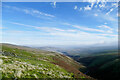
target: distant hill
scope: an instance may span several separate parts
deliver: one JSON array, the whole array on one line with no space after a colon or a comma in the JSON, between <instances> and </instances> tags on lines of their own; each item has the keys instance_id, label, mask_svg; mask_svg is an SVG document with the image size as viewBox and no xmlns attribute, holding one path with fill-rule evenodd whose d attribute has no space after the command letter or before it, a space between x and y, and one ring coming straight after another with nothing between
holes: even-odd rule
<instances>
[{"instance_id":1,"label":"distant hill","mask_svg":"<svg viewBox=\"0 0 120 80\"><path fill-rule=\"evenodd\" d=\"M44 50L58 52L62 54L64 54L68 56L82 56L80 57L91 56L93 54L102 54L106 53L110 51L113 52L117 52L118 48L118 46L116 45L104 46L100 45L102 46L96 46L98 45L94 46L82 46L84 47L80 46L75 46L71 47L73 46L69 47L63 47L65 46L61 47L57 46L58 47L36 47L36 48Z\"/></svg>"},{"instance_id":2,"label":"distant hill","mask_svg":"<svg viewBox=\"0 0 120 80\"><path fill-rule=\"evenodd\" d=\"M86 75L79 71L79 68L83 68L85 67L81 64L75 61L71 58L62 54L60 54L56 52L52 51L48 51L37 49L32 48L23 46L14 45L10 44L0 44L1 45L2 45L2 51L0 57L3 61L3 64L1 66L3 75L2 73L2 77L5 78L79 78L94 79L89 76Z\"/></svg>"}]
</instances>

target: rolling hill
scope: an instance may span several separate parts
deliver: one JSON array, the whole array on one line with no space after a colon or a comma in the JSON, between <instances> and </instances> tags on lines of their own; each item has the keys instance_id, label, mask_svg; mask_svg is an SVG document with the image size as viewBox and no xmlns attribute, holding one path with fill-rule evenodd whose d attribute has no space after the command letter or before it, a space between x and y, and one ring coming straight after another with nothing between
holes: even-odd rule
<instances>
[{"instance_id":1,"label":"rolling hill","mask_svg":"<svg viewBox=\"0 0 120 80\"><path fill-rule=\"evenodd\" d=\"M91 79L95 80L91 77L86 75L79 71L80 68L84 68L85 67L81 64L77 62L71 58L62 54L57 53L57 52L41 50L40 49L36 49L28 47L15 45L9 44L2 43L4 44L0 44L2 47L2 51L0 56L2 72L2 76L3 80L5 78L80 78Z\"/></svg>"},{"instance_id":2,"label":"rolling hill","mask_svg":"<svg viewBox=\"0 0 120 80\"><path fill-rule=\"evenodd\" d=\"M98 55L99 54L95 55L93 53L93 56L89 56L81 58L76 58L78 59L74 58L75 59L77 59L75 60L81 63L85 66L87 67L83 68L82 68L79 70L86 74L91 76L99 80L109 80L107 79L114 80L119 80L120 76L119 77L120 73L120 55L119 57L118 53L114 52L114 53L109 51L108 53L104 53L103 55L103 53Z\"/></svg>"}]
</instances>

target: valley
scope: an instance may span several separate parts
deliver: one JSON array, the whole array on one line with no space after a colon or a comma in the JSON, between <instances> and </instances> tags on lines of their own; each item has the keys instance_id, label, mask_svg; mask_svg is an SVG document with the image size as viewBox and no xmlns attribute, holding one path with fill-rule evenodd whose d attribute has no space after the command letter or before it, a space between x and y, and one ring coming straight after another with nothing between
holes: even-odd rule
<instances>
[{"instance_id":1,"label":"valley","mask_svg":"<svg viewBox=\"0 0 120 80\"><path fill-rule=\"evenodd\" d=\"M78 69L85 74L90 76L99 80L105 80L110 79L114 80L114 79L118 80L120 77L119 78L120 70L120 57L118 53L118 51L114 51L116 50L112 51L106 51L99 53L94 53L90 55L87 55L83 57L84 56L80 56L76 55L78 56L71 56L73 55L69 56L86 67L83 68Z\"/></svg>"},{"instance_id":2,"label":"valley","mask_svg":"<svg viewBox=\"0 0 120 80\"><path fill-rule=\"evenodd\" d=\"M2 43L4 44L0 44L2 47L2 51L1 53L0 58L3 62L1 64L2 77L3 79L10 78L51 78L63 78L61 79L67 78L74 79L97 80L105 80L109 79L109 78L118 80L119 79L120 69L120 55L119 57L117 49L109 50L98 51L94 49L95 50L92 54L89 50L85 54L81 53L76 55L72 54L74 51L77 52L77 54L79 50L74 49L74 50L72 48L72 51L69 55L69 50L64 50L56 48L52 49L52 46L49 50L49 48L38 49L40 48L35 48L24 46L9 44L8 44ZM84 51L85 50L81 51L84 52ZM89 52L91 53L88 53Z\"/></svg>"},{"instance_id":3,"label":"valley","mask_svg":"<svg viewBox=\"0 0 120 80\"><path fill-rule=\"evenodd\" d=\"M44 49L56 51L59 51L64 54L70 57L84 66L85 67L79 68L79 70L85 74L90 76L96 79L101 80L105 80L109 79L109 78L114 80L114 79L118 80L120 77L119 78L120 70L120 57L118 52L118 48L114 46L96 46L98 47L94 46L95 47L91 46L93 47L77 47L68 49L66 48L62 49L60 48L56 48L52 49L52 47L50 48L46 47L48 48L44 48Z\"/></svg>"}]
</instances>

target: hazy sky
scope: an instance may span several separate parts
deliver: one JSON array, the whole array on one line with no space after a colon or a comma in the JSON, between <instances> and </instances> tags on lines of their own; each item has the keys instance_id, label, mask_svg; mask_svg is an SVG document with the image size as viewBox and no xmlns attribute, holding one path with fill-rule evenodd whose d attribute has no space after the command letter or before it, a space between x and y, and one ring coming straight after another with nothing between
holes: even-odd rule
<instances>
[{"instance_id":1,"label":"hazy sky","mask_svg":"<svg viewBox=\"0 0 120 80\"><path fill-rule=\"evenodd\" d=\"M2 3L2 17L3 27L1 28L3 31L3 42L25 45L44 45L42 46L49 45L76 45L95 44L102 44L106 43L117 42L118 30L118 16L120 16L117 12L118 7L117 3L113 2L105 2L101 3L101 2L96 3L84 2L36 2L38 3L32 2L27 2L15 3L17 2L11 3L13 2L5 3L6 2Z\"/></svg>"}]
</instances>

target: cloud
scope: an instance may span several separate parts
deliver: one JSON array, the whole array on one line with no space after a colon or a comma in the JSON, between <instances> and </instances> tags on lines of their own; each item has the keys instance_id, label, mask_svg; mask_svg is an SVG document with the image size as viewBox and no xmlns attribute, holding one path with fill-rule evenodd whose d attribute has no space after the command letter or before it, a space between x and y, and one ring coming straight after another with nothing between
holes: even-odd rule
<instances>
[{"instance_id":1,"label":"cloud","mask_svg":"<svg viewBox=\"0 0 120 80\"><path fill-rule=\"evenodd\" d=\"M82 7L78 8L78 6L76 4L74 7L74 10L82 11Z\"/></svg>"},{"instance_id":2,"label":"cloud","mask_svg":"<svg viewBox=\"0 0 120 80\"><path fill-rule=\"evenodd\" d=\"M54 6L56 6L56 2L54 2Z\"/></svg>"},{"instance_id":3,"label":"cloud","mask_svg":"<svg viewBox=\"0 0 120 80\"><path fill-rule=\"evenodd\" d=\"M46 46L51 45L88 45L104 42L104 43L108 42L117 41L118 39L117 40L117 35L103 34L98 34L88 33L80 31L75 33L61 32L55 31L57 32L52 32L46 33L48 34L38 31L6 31L3 33L4 37L3 35L3 40L4 42L8 42L13 43L13 42L19 44L29 44L34 45L36 44L40 46L40 45L43 46L48 45Z\"/></svg>"},{"instance_id":4,"label":"cloud","mask_svg":"<svg viewBox=\"0 0 120 80\"><path fill-rule=\"evenodd\" d=\"M57 32L55 33L51 32L50 35L56 36L60 36L61 39L68 42L64 43L64 44L68 43L71 44L75 44L73 45L78 44L76 45L81 44L85 44L83 45L88 44L93 44L98 43L102 41L106 42L117 41L117 35L103 34L98 34L94 33L96 34L84 32L80 31L81 32L73 33L61 32Z\"/></svg>"},{"instance_id":5,"label":"cloud","mask_svg":"<svg viewBox=\"0 0 120 80\"><path fill-rule=\"evenodd\" d=\"M104 15L100 17L102 17L102 18L108 21L112 21L117 22L118 20L112 16L110 15Z\"/></svg>"},{"instance_id":6,"label":"cloud","mask_svg":"<svg viewBox=\"0 0 120 80\"><path fill-rule=\"evenodd\" d=\"M92 9L95 3L93 1L91 4L91 7Z\"/></svg>"},{"instance_id":7,"label":"cloud","mask_svg":"<svg viewBox=\"0 0 120 80\"><path fill-rule=\"evenodd\" d=\"M108 3L105 1L97 0L97 3L96 0L94 1L89 0L90 4L82 7L81 8L79 11L82 11L80 10L84 9L84 11L92 11L89 13L92 13L93 16L98 16L99 14L99 18L100 18L111 21L117 21L115 16L113 14L110 14L110 13L114 10L117 10L117 5L118 7L117 2L115 3ZM106 12L108 13L103 13ZM88 13L87 15L89 15ZM109 17L109 13L110 15ZM91 16L92 15L90 15L90 16Z\"/></svg>"},{"instance_id":8,"label":"cloud","mask_svg":"<svg viewBox=\"0 0 120 80\"><path fill-rule=\"evenodd\" d=\"M107 33L113 33L113 31L114 29L106 25L108 23L104 23L104 25L98 26L97 26L99 29L94 28L90 28L77 25L73 25L68 23L64 23L64 25L73 26L71 27L78 28L77 31L81 31L82 30L86 32L87 31L94 32ZM101 28L102 29L100 29L100 28Z\"/></svg>"},{"instance_id":9,"label":"cloud","mask_svg":"<svg viewBox=\"0 0 120 80\"><path fill-rule=\"evenodd\" d=\"M112 6L118 7L118 3L112 3Z\"/></svg>"},{"instance_id":10,"label":"cloud","mask_svg":"<svg viewBox=\"0 0 120 80\"><path fill-rule=\"evenodd\" d=\"M37 26L28 25L15 22L10 22L10 23L23 26L35 28L37 28Z\"/></svg>"},{"instance_id":11,"label":"cloud","mask_svg":"<svg viewBox=\"0 0 120 80\"><path fill-rule=\"evenodd\" d=\"M106 13L106 15L110 14L114 9L112 7L109 11L109 12Z\"/></svg>"},{"instance_id":12,"label":"cloud","mask_svg":"<svg viewBox=\"0 0 120 80\"><path fill-rule=\"evenodd\" d=\"M41 12L39 10L31 9L23 9L22 11L27 14L33 15L38 17L41 16L52 17L56 17L53 15Z\"/></svg>"},{"instance_id":13,"label":"cloud","mask_svg":"<svg viewBox=\"0 0 120 80\"><path fill-rule=\"evenodd\" d=\"M97 29L91 28L83 27L76 25L72 25L73 27L78 28L82 30L89 31L102 32L103 32L105 31Z\"/></svg>"},{"instance_id":14,"label":"cloud","mask_svg":"<svg viewBox=\"0 0 120 80\"><path fill-rule=\"evenodd\" d=\"M103 24L108 24L106 22Z\"/></svg>"},{"instance_id":15,"label":"cloud","mask_svg":"<svg viewBox=\"0 0 120 80\"><path fill-rule=\"evenodd\" d=\"M112 30L108 30L107 33L113 33L113 31Z\"/></svg>"},{"instance_id":16,"label":"cloud","mask_svg":"<svg viewBox=\"0 0 120 80\"><path fill-rule=\"evenodd\" d=\"M61 23L64 25L68 25L68 26L72 24L68 23Z\"/></svg>"},{"instance_id":17,"label":"cloud","mask_svg":"<svg viewBox=\"0 0 120 80\"><path fill-rule=\"evenodd\" d=\"M85 12L87 10L91 10L91 8L88 4L86 7L84 7Z\"/></svg>"},{"instance_id":18,"label":"cloud","mask_svg":"<svg viewBox=\"0 0 120 80\"><path fill-rule=\"evenodd\" d=\"M95 13L94 16L98 16L99 15Z\"/></svg>"},{"instance_id":19,"label":"cloud","mask_svg":"<svg viewBox=\"0 0 120 80\"><path fill-rule=\"evenodd\" d=\"M34 9L31 9L30 11L31 13L29 14L36 14L45 16L50 17L55 17L55 16L50 14L44 13ZM28 11L29 11L29 10L28 9Z\"/></svg>"},{"instance_id":20,"label":"cloud","mask_svg":"<svg viewBox=\"0 0 120 80\"><path fill-rule=\"evenodd\" d=\"M101 7L99 8L104 8L105 7L105 3L103 2L97 6Z\"/></svg>"},{"instance_id":21,"label":"cloud","mask_svg":"<svg viewBox=\"0 0 120 80\"><path fill-rule=\"evenodd\" d=\"M77 30L80 31L82 30L86 32L89 31L89 32L93 32L97 33L95 32L106 33L113 33L114 29L106 25L108 24L105 22L104 25L97 26L97 28L90 28L77 25L70 24L68 23L64 23L64 25L73 26L71 27L78 28ZM115 30L115 32L116 32L116 31Z\"/></svg>"},{"instance_id":22,"label":"cloud","mask_svg":"<svg viewBox=\"0 0 120 80\"><path fill-rule=\"evenodd\" d=\"M79 8L79 11L83 10L81 9L83 8Z\"/></svg>"},{"instance_id":23,"label":"cloud","mask_svg":"<svg viewBox=\"0 0 120 80\"><path fill-rule=\"evenodd\" d=\"M88 5L82 8L81 6L79 9L77 5L75 5L74 9L77 10L77 8L80 12L83 8L86 12L88 10L92 10L93 6L94 6L95 2L91 2L90 1L91 5Z\"/></svg>"},{"instance_id":24,"label":"cloud","mask_svg":"<svg viewBox=\"0 0 120 80\"><path fill-rule=\"evenodd\" d=\"M93 2L91 2L91 5L87 5L86 7L84 7L85 12L87 10L92 10L93 7L95 3Z\"/></svg>"},{"instance_id":25,"label":"cloud","mask_svg":"<svg viewBox=\"0 0 120 80\"><path fill-rule=\"evenodd\" d=\"M80 45L90 44L101 43L103 40L103 42L107 42L116 41L117 39L117 35L112 34L108 34L102 33L105 31L98 29L90 28L78 26L76 25L72 25L68 23L63 23L65 24L70 26L70 25L74 27L75 28L77 29L64 29L53 27L42 27L30 25L13 22L9 22L13 24L20 25L21 27L24 26L32 28L37 29L37 31L18 31L4 32L7 37L5 38L4 39L5 42L15 42L20 44L27 43L33 43L34 41L34 44L45 45L58 45L62 44L67 45L75 45L82 44ZM92 31L92 32L96 31L96 33L87 32L85 31ZM103 32L101 33L97 33L98 32ZM19 41L23 40L22 41L22 42ZM84 31L81 30L86 30ZM31 42L28 41L33 41ZM39 42L44 42L42 43Z\"/></svg>"},{"instance_id":26,"label":"cloud","mask_svg":"<svg viewBox=\"0 0 120 80\"><path fill-rule=\"evenodd\" d=\"M106 32L109 33L113 33L113 28L110 27L106 25L102 25L97 27L106 29L105 33Z\"/></svg>"},{"instance_id":27,"label":"cloud","mask_svg":"<svg viewBox=\"0 0 120 80\"><path fill-rule=\"evenodd\" d=\"M118 7L117 2L115 3L108 3L105 1L97 0L97 3L96 0L94 1L89 0L90 4L88 5L82 6L84 7L78 7L77 4L74 8L74 9L79 11L84 10L84 14L85 12L87 16L92 16L90 15L97 17L95 16L100 16L96 18L100 21L100 20L104 20L117 22L117 19L115 15L113 14L115 13L111 14L110 14L114 9L117 13L116 9L117 11L117 5ZM87 14L89 13L85 11L90 11L90 14ZM120 15L116 13L118 17Z\"/></svg>"},{"instance_id":28,"label":"cloud","mask_svg":"<svg viewBox=\"0 0 120 80\"><path fill-rule=\"evenodd\" d=\"M41 17L39 16L44 17L42 16L47 17L51 17L52 18L56 16L46 13L42 12L38 10L30 8L31 9L25 8L24 9L13 6L3 5L3 7L11 9L18 11L23 12L27 14L29 14L36 17Z\"/></svg>"},{"instance_id":29,"label":"cloud","mask_svg":"<svg viewBox=\"0 0 120 80\"><path fill-rule=\"evenodd\" d=\"M104 25L98 26L100 28L105 28L109 30L106 31L98 29L91 28L78 26L79 25L72 25L72 27L78 28L78 29L62 29L54 27L41 27L29 25L19 23L13 22L9 22L13 24L29 27L32 28L39 30L41 30L49 32L69 32L67 33L71 32L69 33L76 32L81 32L81 31L82 30L86 31L90 31L94 32L92 31L97 32L101 32L104 33L102 32L114 33L112 31L113 29L108 26ZM64 24L66 25L70 25L72 24L66 23ZM87 32L83 32L81 33L89 33ZM80 29L81 30L77 30L79 29Z\"/></svg>"},{"instance_id":30,"label":"cloud","mask_svg":"<svg viewBox=\"0 0 120 80\"><path fill-rule=\"evenodd\" d=\"M117 22L118 21L116 17L114 16L116 15L106 15L106 13L105 13L101 11L99 12L95 13L97 12L94 13L100 15L96 18L99 18L99 20L104 20L114 22L112 21ZM94 11L93 13L90 15L93 15ZM97 11L97 10L96 9L96 11Z\"/></svg>"},{"instance_id":31,"label":"cloud","mask_svg":"<svg viewBox=\"0 0 120 80\"><path fill-rule=\"evenodd\" d=\"M75 6L74 9L75 11L77 8L77 6Z\"/></svg>"},{"instance_id":32,"label":"cloud","mask_svg":"<svg viewBox=\"0 0 120 80\"><path fill-rule=\"evenodd\" d=\"M69 32L75 32L77 30L69 29L62 29L54 27L43 27L35 26L24 24L14 22L10 22L10 23L18 25L24 26L32 28L39 30L48 31L49 32L54 31L52 32L57 31L64 32L62 31Z\"/></svg>"},{"instance_id":33,"label":"cloud","mask_svg":"<svg viewBox=\"0 0 120 80\"><path fill-rule=\"evenodd\" d=\"M112 28L106 25L97 26L100 28L106 28L110 30L114 30Z\"/></svg>"},{"instance_id":34,"label":"cloud","mask_svg":"<svg viewBox=\"0 0 120 80\"><path fill-rule=\"evenodd\" d=\"M51 4L53 8L56 8L56 2L52 2Z\"/></svg>"},{"instance_id":35,"label":"cloud","mask_svg":"<svg viewBox=\"0 0 120 80\"><path fill-rule=\"evenodd\" d=\"M105 36L109 36L114 37L118 37L118 34L98 34L96 35Z\"/></svg>"}]
</instances>

